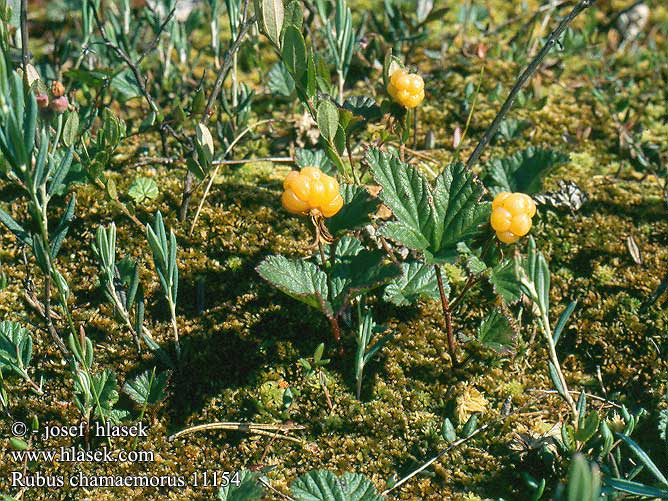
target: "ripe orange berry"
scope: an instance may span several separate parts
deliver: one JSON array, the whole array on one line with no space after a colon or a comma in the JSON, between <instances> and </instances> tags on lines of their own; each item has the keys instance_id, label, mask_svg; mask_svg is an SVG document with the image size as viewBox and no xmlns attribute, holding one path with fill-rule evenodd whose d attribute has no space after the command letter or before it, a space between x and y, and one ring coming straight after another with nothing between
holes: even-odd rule
<instances>
[{"instance_id":1,"label":"ripe orange berry","mask_svg":"<svg viewBox=\"0 0 668 501\"><path fill-rule=\"evenodd\" d=\"M510 244L514 243L518 241L520 237L516 235L511 232L497 232L496 234L498 239L502 242L506 244Z\"/></svg>"},{"instance_id":2,"label":"ripe orange berry","mask_svg":"<svg viewBox=\"0 0 668 501\"><path fill-rule=\"evenodd\" d=\"M516 235L520 236L524 236L530 231L532 224L531 218L527 213L523 213L525 214L520 214L513 217L510 226L510 231Z\"/></svg>"},{"instance_id":3,"label":"ripe orange berry","mask_svg":"<svg viewBox=\"0 0 668 501\"><path fill-rule=\"evenodd\" d=\"M495 231L507 231L511 228L512 214L501 206L497 209L493 210L491 217L491 225Z\"/></svg>"},{"instance_id":4,"label":"ripe orange berry","mask_svg":"<svg viewBox=\"0 0 668 501\"><path fill-rule=\"evenodd\" d=\"M282 204L286 210L291 213L296 214L306 214L309 209L308 203L300 199L292 190L287 190L283 192L281 199Z\"/></svg>"},{"instance_id":5,"label":"ripe orange berry","mask_svg":"<svg viewBox=\"0 0 668 501\"><path fill-rule=\"evenodd\" d=\"M388 93L396 103L407 108L414 108L420 105L424 99L424 81L420 75L408 73L405 69L399 69L392 73L388 87Z\"/></svg>"},{"instance_id":6,"label":"ripe orange berry","mask_svg":"<svg viewBox=\"0 0 668 501\"><path fill-rule=\"evenodd\" d=\"M494 199L492 205L492 213L490 219L491 226L496 231L497 237L501 242L508 244L516 242L519 238L528 234L532 226L532 218L536 212L536 206L534 201L528 195L521 193L515 193L501 192Z\"/></svg>"},{"instance_id":7,"label":"ripe orange berry","mask_svg":"<svg viewBox=\"0 0 668 501\"><path fill-rule=\"evenodd\" d=\"M336 194L336 196L328 203L322 206L320 209L324 217L328 218L333 216L339 212L343 205L344 201L340 194Z\"/></svg>"},{"instance_id":8,"label":"ripe orange berry","mask_svg":"<svg viewBox=\"0 0 668 501\"><path fill-rule=\"evenodd\" d=\"M508 192L500 192L494 199L492 204L492 208L495 209L502 206L505 199L509 197L512 194Z\"/></svg>"},{"instance_id":9,"label":"ripe orange berry","mask_svg":"<svg viewBox=\"0 0 668 501\"><path fill-rule=\"evenodd\" d=\"M318 210L324 217L331 217L340 211L343 204L343 199L340 194L339 183L334 177L326 175L316 167L305 167L300 172L294 171L290 172L283 182L284 191L281 198L283 206L291 213L304 215L313 210Z\"/></svg>"}]
</instances>

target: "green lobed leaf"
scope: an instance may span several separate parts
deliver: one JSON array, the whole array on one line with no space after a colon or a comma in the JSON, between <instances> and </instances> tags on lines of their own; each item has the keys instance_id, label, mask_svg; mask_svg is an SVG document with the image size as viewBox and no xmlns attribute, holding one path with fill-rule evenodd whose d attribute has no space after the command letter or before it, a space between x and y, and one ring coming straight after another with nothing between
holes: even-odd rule
<instances>
[{"instance_id":1,"label":"green lobed leaf","mask_svg":"<svg viewBox=\"0 0 668 501\"><path fill-rule=\"evenodd\" d=\"M283 62L279 60L271 69L268 74L268 88L273 94L286 97L290 97L295 91L295 82L293 78Z\"/></svg>"},{"instance_id":2,"label":"green lobed leaf","mask_svg":"<svg viewBox=\"0 0 668 501\"><path fill-rule=\"evenodd\" d=\"M327 226L332 235L339 236L344 233L367 225L371 223L371 217L377 210L380 204L379 200L371 195L362 187L350 184L341 184L340 189L341 195L344 201L343 207L337 214L327 220Z\"/></svg>"},{"instance_id":3,"label":"green lobed leaf","mask_svg":"<svg viewBox=\"0 0 668 501\"><path fill-rule=\"evenodd\" d=\"M329 293L326 274L310 261L292 260L280 255L275 255L265 258L256 269L261 277L286 294L322 312L329 317L333 314L332 305L328 302Z\"/></svg>"},{"instance_id":4,"label":"green lobed leaf","mask_svg":"<svg viewBox=\"0 0 668 501\"><path fill-rule=\"evenodd\" d=\"M446 167L442 174L438 176L434 189L435 222L434 227L434 233L430 250L437 260L448 260L455 256L458 242L464 242L478 233L480 225L489 219L491 212L491 203L480 201L484 191L482 186L476 178L471 170L462 163L456 163Z\"/></svg>"},{"instance_id":5,"label":"green lobed leaf","mask_svg":"<svg viewBox=\"0 0 668 501\"><path fill-rule=\"evenodd\" d=\"M97 401L95 404L95 416L106 419L111 418L114 406L118 400L118 393L116 389L116 377L113 371L107 369L97 374L92 374L91 383L95 390L97 397Z\"/></svg>"},{"instance_id":6,"label":"green lobed leaf","mask_svg":"<svg viewBox=\"0 0 668 501\"><path fill-rule=\"evenodd\" d=\"M526 193L530 195L539 192L542 188L543 179L551 170L568 161L568 156L558 152L534 147L529 148L506 158L492 160L485 165L483 180L494 196L503 191Z\"/></svg>"},{"instance_id":7,"label":"green lobed leaf","mask_svg":"<svg viewBox=\"0 0 668 501\"><path fill-rule=\"evenodd\" d=\"M402 162L395 156L372 148L367 154L366 161L370 166L375 180L382 188L380 195L381 200L387 205L396 217L397 221L384 224L381 232L389 238L398 241L415 250L425 251L430 243L429 238L433 231L433 222L432 212L434 208L430 188L425 178L418 172L416 168Z\"/></svg>"},{"instance_id":8,"label":"green lobed leaf","mask_svg":"<svg viewBox=\"0 0 668 501\"><path fill-rule=\"evenodd\" d=\"M351 299L380 287L401 274L401 269L398 265L386 262L386 254L380 250L369 251L363 248L362 244L355 238L347 236L341 239L336 248L337 260L330 270L332 290L331 294L334 310L338 311L346 307Z\"/></svg>"},{"instance_id":9,"label":"green lobed leaf","mask_svg":"<svg viewBox=\"0 0 668 501\"><path fill-rule=\"evenodd\" d=\"M29 331L16 322L6 321L0 322L0 369L7 368L23 378L27 375L26 370L30 363L32 356L32 338Z\"/></svg>"},{"instance_id":10,"label":"green lobed leaf","mask_svg":"<svg viewBox=\"0 0 668 501\"><path fill-rule=\"evenodd\" d=\"M450 165L439 175L433 188L429 184L424 176L413 166L403 163L394 155L373 149L368 152L366 161L370 165L375 181L382 186L380 197L395 215L396 220L385 224L380 230L383 235L412 249L423 252L428 263L445 263L457 257L457 245L471 238L479 231L479 227L489 216L491 208L489 203L480 201L484 189L477 180L471 170L461 163Z\"/></svg>"},{"instance_id":11,"label":"green lobed leaf","mask_svg":"<svg viewBox=\"0 0 668 501\"><path fill-rule=\"evenodd\" d=\"M312 166L318 167L325 173L329 175L334 175L336 172L336 168L323 150L320 149L312 150L297 148L295 151L295 163L301 168Z\"/></svg>"},{"instance_id":12,"label":"green lobed leaf","mask_svg":"<svg viewBox=\"0 0 668 501\"><path fill-rule=\"evenodd\" d=\"M138 204L141 204L148 200L152 200L158 197L159 193L158 185L153 178L137 177L133 182L128 191L128 195Z\"/></svg>"},{"instance_id":13,"label":"green lobed leaf","mask_svg":"<svg viewBox=\"0 0 668 501\"><path fill-rule=\"evenodd\" d=\"M248 470L243 470L232 474L230 483L218 490L218 501L253 501L262 499L264 494L263 489L259 481L261 474L260 472L252 472ZM238 474L238 478L233 477Z\"/></svg>"},{"instance_id":14,"label":"green lobed leaf","mask_svg":"<svg viewBox=\"0 0 668 501\"><path fill-rule=\"evenodd\" d=\"M140 374L131 381L127 381L123 387L123 391L135 402L141 406L148 405L156 405L166 397L165 391L169 375L168 371L156 373L155 366L152 370L148 370Z\"/></svg>"},{"instance_id":15,"label":"green lobed leaf","mask_svg":"<svg viewBox=\"0 0 668 501\"><path fill-rule=\"evenodd\" d=\"M374 485L363 475L348 473L339 478L333 472L325 470L315 470L302 475L291 484L291 492L297 501L380 501L384 499L376 490Z\"/></svg>"},{"instance_id":16,"label":"green lobed leaf","mask_svg":"<svg viewBox=\"0 0 668 501\"><path fill-rule=\"evenodd\" d=\"M438 285L434 267L420 262L405 262L401 264L402 270L402 275L389 283L385 289L383 299L398 306L405 306L416 303L420 299L439 299L439 293ZM449 285L446 281L444 285L446 295L449 294Z\"/></svg>"},{"instance_id":17,"label":"green lobed leaf","mask_svg":"<svg viewBox=\"0 0 668 501\"><path fill-rule=\"evenodd\" d=\"M482 321L478 329L477 339L483 345L499 353L507 353L513 351L515 344L516 332L511 322L506 313L499 308L494 308Z\"/></svg>"}]
</instances>

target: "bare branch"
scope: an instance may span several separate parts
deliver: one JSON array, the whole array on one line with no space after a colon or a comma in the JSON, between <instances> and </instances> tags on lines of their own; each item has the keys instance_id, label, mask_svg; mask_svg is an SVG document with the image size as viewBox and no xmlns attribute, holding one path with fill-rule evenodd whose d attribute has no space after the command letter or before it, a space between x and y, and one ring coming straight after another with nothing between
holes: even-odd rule
<instances>
[{"instance_id":1,"label":"bare branch","mask_svg":"<svg viewBox=\"0 0 668 501\"><path fill-rule=\"evenodd\" d=\"M542 62L571 22L581 13L594 4L597 0L580 0L558 26L549 36L545 44L541 50L522 73L516 82L501 109L485 132L480 141L466 163L468 167L475 165L479 159L484 149L497 131L499 126L511 108L519 92L531 77L535 74Z\"/></svg>"}]
</instances>

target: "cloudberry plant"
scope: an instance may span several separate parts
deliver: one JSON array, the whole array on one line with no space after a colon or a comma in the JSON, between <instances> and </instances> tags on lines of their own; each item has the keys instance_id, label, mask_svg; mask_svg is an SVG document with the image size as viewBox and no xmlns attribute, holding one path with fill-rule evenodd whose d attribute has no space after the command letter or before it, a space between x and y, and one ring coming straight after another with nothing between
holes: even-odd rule
<instances>
[{"instance_id":1,"label":"cloudberry plant","mask_svg":"<svg viewBox=\"0 0 668 501\"><path fill-rule=\"evenodd\" d=\"M415 108L421 104L425 97L424 88L424 80L419 74L412 74L403 69L397 69L390 77L390 81L387 89L389 94L395 102L406 108L410 109Z\"/></svg>"},{"instance_id":2,"label":"cloudberry plant","mask_svg":"<svg viewBox=\"0 0 668 501\"><path fill-rule=\"evenodd\" d=\"M343 199L340 194L338 181L334 177L324 174L318 167L305 167L300 172L294 171L290 172L283 183L284 191L282 197L282 203L285 209L291 213L305 215L315 211L328 218L333 216L339 212L343 205Z\"/></svg>"},{"instance_id":3,"label":"cloudberry plant","mask_svg":"<svg viewBox=\"0 0 668 501\"><path fill-rule=\"evenodd\" d=\"M492 205L492 212L490 220L491 226L496 232L497 238L502 242L508 244L517 242L519 238L528 234L532 226L532 219L536 212L536 207L535 203L531 197L522 193L517 193L501 192L495 198Z\"/></svg>"}]
</instances>

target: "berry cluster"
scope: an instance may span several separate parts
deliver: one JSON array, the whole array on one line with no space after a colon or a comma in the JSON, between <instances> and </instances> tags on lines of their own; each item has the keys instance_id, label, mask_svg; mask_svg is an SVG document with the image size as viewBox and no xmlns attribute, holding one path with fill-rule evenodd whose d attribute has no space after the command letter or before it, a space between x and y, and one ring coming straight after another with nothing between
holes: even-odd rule
<instances>
[{"instance_id":1,"label":"berry cluster","mask_svg":"<svg viewBox=\"0 0 668 501\"><path fill-rule=\"evenodd\" d=\"M532 226L532 219L536 212L536 204L530 196L522 193L515 193L501 192L495 198L492 205L491 224L492 228L496 231L497 238L502 242L508 244L516 242L519 238L528 234Z\"/></svg>"},{"instance_id":2,"label":"berry cluster","mask_svg":"<svg viewBox=\"0 0 668 501\"><path fill-rule=\"evenodd\" d=\"M424 82L421 76L417 74L411 74L403 69L399 69L392 73L388 87L388 92L394 101L406 108L414 108L420 105L424 99L425 95L424 90Z\"/></svg>"},{"instance_id":3,"label":"berry cluster","mask_svg":"<svg viewBox=\"0 0 668 501\"><path fill-rule=\"evenodd\" d=\"M331 217L338 213L343 205L343 200L339 191L339 184L335 178L325 174L316 167L305 167L300 172L294 171L290 172L284 182L284 192L281 199L284 208L291 213L304 215L313 210L317 210L325 217Z\"/></svg>"}]
</instances>

